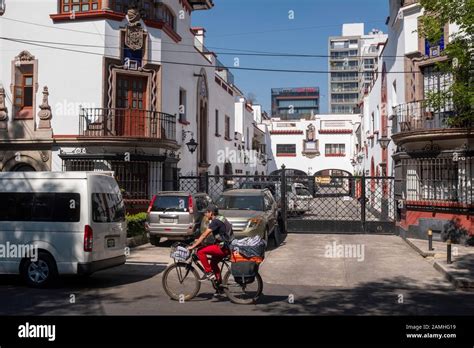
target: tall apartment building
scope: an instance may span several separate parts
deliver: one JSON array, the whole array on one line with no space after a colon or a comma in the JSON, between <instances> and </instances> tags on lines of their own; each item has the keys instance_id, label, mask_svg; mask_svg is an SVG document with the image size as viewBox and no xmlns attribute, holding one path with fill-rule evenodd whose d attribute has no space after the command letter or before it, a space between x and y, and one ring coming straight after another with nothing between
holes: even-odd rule
<instances>
[{"instance_id":1,"label":"tall apartment building","mask_svg":"<svg viewBox=\"0 0 474 348\"><path fill-rule=\"evenodd\" d=\"M359 113L359 102L364 93L365 89L369 87L374 71L376 71L377 44L385 42L387 36L375 29L364 36L364 23L354 23L352 24L344 24L342 30L342 36L330 37L328 46L329 56L329 60L328 67L330 72L329 81L329 112L338 114Z\"/></svg>"},{"instance_id":2,"label":"tall apartment building","mask_svg":"<svg viewBox=\"0 0 474 348\"><path fill-rule=\"evenodd\" d=\"M277 117L285 120L289 119L294 120L304 119L320 113L319 104L319 98L320 96L318 87L300 87L298 88L274 88L271 90L272 112L272 117Z\"/></svg>"}]
</instances>

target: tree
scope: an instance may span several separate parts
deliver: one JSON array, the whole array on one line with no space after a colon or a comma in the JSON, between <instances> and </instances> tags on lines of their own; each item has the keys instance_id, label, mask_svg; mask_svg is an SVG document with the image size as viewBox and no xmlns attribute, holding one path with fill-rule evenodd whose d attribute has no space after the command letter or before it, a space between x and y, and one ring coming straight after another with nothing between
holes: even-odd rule
<instances>
[{"instance_id":1,"label":"tree","mask_svg":"<svg viewBox=\"0 0 474 348\"><path fill-rule=\"evenodd\" d=\"M421 6L425 9L425 13L420 19L419 35L426 38L430 43L439 42L443 34L443 29L446 24L453 23L459 25L460 30L449 38L449 42L442 54L446 55L448 59L442 62L437 63L437 68L442 72L451 73L454 82L444 91L428 94L427 99L428 105L438 110L446 104L446 100L452 100L454 111L454 115L448 119L449 124L456 127L471 126L474 122L474 44L473 40L474 26L474 0L420 0Z\"/></svg>"}]
</instances>

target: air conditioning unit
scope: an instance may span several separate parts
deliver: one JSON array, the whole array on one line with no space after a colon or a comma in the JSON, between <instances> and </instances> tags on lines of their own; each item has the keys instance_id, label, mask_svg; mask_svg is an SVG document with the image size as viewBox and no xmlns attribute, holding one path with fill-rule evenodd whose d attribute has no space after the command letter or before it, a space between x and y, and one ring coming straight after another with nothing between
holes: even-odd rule
<instances>
[{"instance_id":1,"label":"air conditioning unit","mask_svg":"<svg viewBox=\"0 0 474 348\"><path fill-rule=\"evenodd\" d=\"M430 51L430 57L438 57L440 54L440 46L433 46L435 47L430 47L429 53Z\"/></svg>"}]
</instances>

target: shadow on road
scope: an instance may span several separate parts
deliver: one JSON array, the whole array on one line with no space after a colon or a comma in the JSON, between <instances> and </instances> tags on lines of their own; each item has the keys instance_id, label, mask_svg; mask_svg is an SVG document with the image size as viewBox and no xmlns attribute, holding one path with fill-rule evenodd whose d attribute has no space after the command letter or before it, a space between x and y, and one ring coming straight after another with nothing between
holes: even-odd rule
<instances>
[{"instance_id":1,"label":"shadow on road","mask_svg":"<svg viewBox=\"0 0 474 348\"><path fill-rule=\"evenodd\" d=\"M300 288L295 287L291 293L284 296L270 296L268 302L265 296L259 303L257 311L275 315L405 315L472 315L474 308L474 291L457 291L443 285L440 279L439 287L435 285L426 286L416 285L416 280L405 277L398 277L374 282L364 283L353 288L321 288L314 290L305 291ZM294 303L290 303L289 298L293 294ZM292 290L290 286L286 289Z\"/></svg>"}]
</instances>

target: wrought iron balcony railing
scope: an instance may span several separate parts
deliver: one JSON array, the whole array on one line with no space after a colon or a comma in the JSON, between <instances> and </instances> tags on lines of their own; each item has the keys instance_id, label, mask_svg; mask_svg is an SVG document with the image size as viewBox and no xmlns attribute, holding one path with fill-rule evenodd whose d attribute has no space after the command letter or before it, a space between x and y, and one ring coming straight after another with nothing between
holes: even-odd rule
<instances>
[{"instance_id":1,"label":"wrought iron balcony railing","mask_svg":"<svg viewBox=\"0 0 474 348\"><path fill-rule=\"evenodd\" d=\"M447 120L454 115L454 108L452 102L449 100L437 107L430 106L427 101L423 100L424 101L417 101L399 105L393 108L392 134L410 132L420 130L433 129L448 128L449 126Z\"/></svg>"},{"instance_id":2,"label":"wrought iron balcony railing","mask_svg":"<svg viewBox=\"0 0 474 348\"><path fill-rule=\"evenodd\" d=\"M79 131L80 136L95 137L122 137L149 138L176 141L176 117L165 113L147 110L118 108L81 108Z\"/></svg>"}]
</instances>

